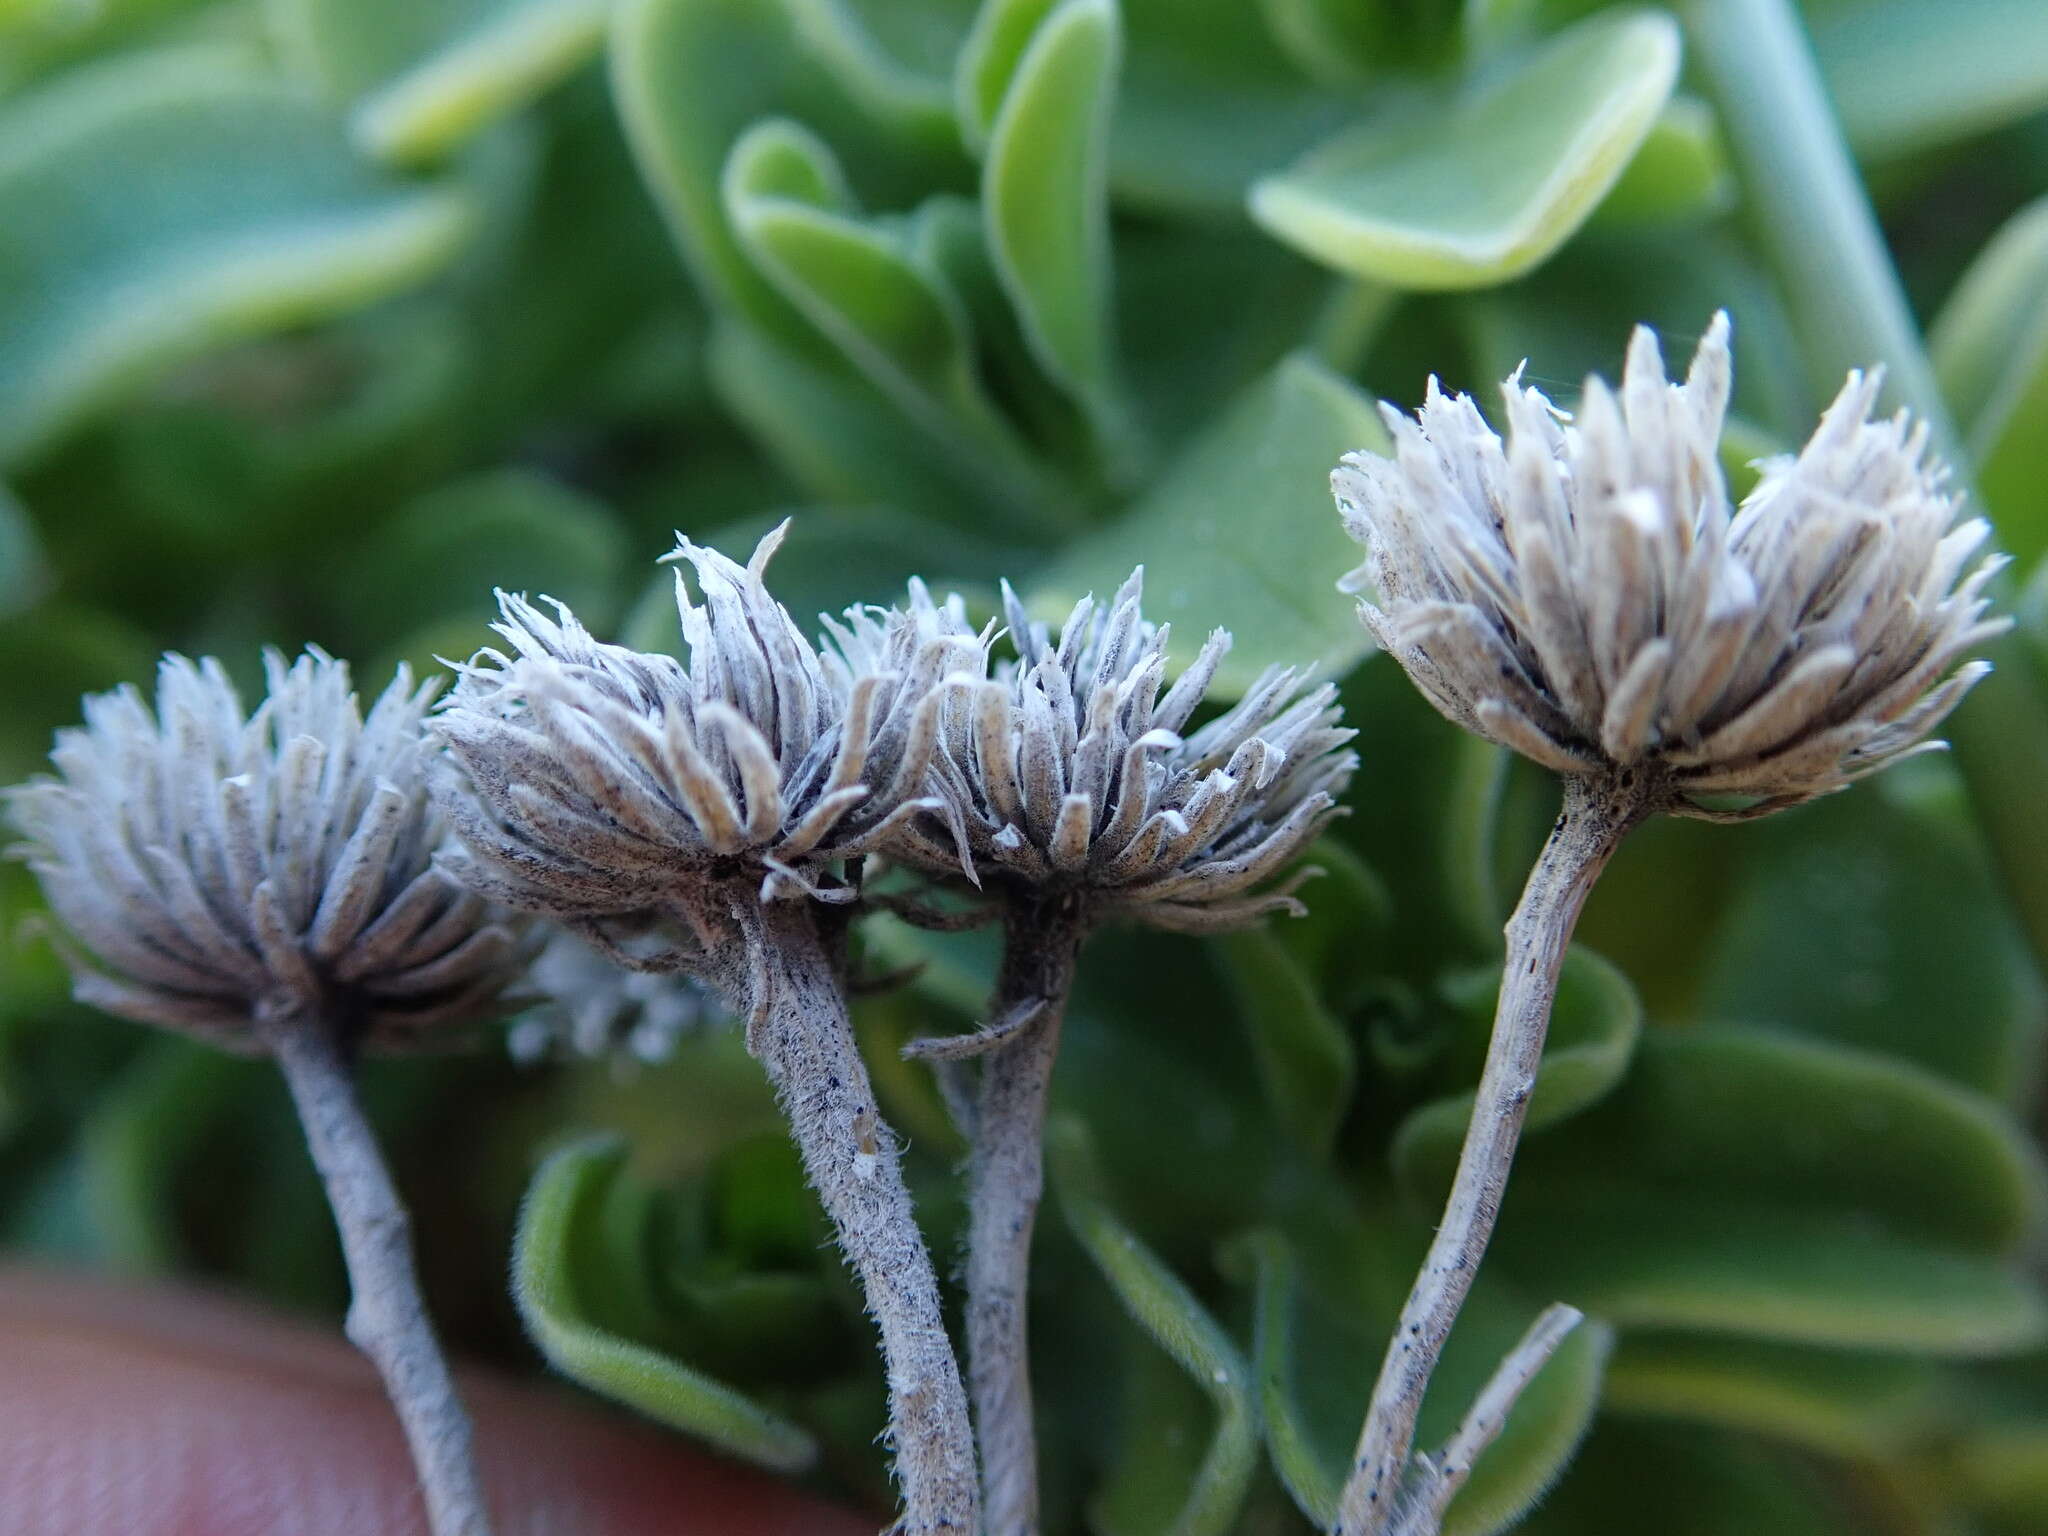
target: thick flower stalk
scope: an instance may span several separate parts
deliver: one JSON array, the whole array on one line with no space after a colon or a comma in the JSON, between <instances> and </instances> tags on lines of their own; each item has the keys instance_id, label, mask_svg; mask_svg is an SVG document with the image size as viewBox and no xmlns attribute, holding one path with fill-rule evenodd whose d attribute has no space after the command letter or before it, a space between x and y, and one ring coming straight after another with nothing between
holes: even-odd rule
<instances>
[{"instance_id":1,"label":"thick flower stalk","mask_svg":"<svg viewBox=\"0 0 2048 1536\"><path fill-rule=\"evenodd\" d=\"M979 1494L965 1393L940 1309L937 1280L848 1019L841 968L848 885L840 862L873 849L917 810L937 747L943 698L936 686L963 648L949 636L900 654L900 670L827 667L763 584L764 568L783 536L780 528L763 540L747 567L685 540L675 556L695 569L701 605L678 573L677 601L689 662L596 642L565 608L552 621L518 597L501 597L507 652L486 651L467 666L437 724L462 772L444 793L462 848L446 862L454 876L497 901L554 918L630 969L685 972L715 987L748 1023L748 1045L769 1074L848 1261L859 1274L883 1344L906 1533L975 1536Z\"/></svg>"},{"instance_id":2,"label":"thick flower stalk","mask_svg":"<svg viewBox=\"0 0 2048 1536\"><path fill-rule=\"evenodd\" d=\"M1192 732L1186 729L1230 641L1219 629L1164 695L1168 633L1141 618L1142 571L1134 574L1105 609L1084 598L1054 640L1004 589L1016 659L951 703L937 775L943 804L903 826L886 847L891 856L939 875L966 876L999 904L1006 930L990 1026L964 1039L920 1042L920 1055L982 1061L974 1108L968 1269L970 1377L983 1456L986 1527L991 1536L1027 1536L1039 1529L1035 1439L1028 1368L1027 1297L1030 1242L1043 1185L1042 1137L1061 1024L1081 942L1096 923L1119 918L1190 932L1238 927L1274 910L1300 910L1288 887L1269 884L1337 813L1334 801L1355 765L1329 684L1306 688L1293 670L1269 671L1238 704ZM938 607L917 587L895 628L966 637L957 604Z\"/></svg>"},{"instance_id":3,"label":"thick flower stalk","mask_svg":"<svg viewBox=\"0 0 2048 1536\"><path fill-rule=\"evenodd\" d=\"M1727 320L1716 315L1682 384L1668 383L1654 335L1636 330L1619 393L1590 378L1574 418L1513 377L1503 387L1507 442L1489 428L1470 399L1430 391L1414 420L1386 409L1395 455L1349 454L1332 477L1345 524L1369 555L1343 586L1378 593L1360 609L1372 633L1445 717L1564 776L1564 807L1506 929L1506 962L1493 1037L1448 1206L1382 1367L1336 1527L1342 1534L1431 1532L1483 1441L1461 1431L1459 1456L1409 1459L1422 1396L1493 1228L1535 1078L1563 957L1582 905L1605 864L1634 825L1658 812L1720 820L1753 819L1832 791L1915 751L1988 666L1959 659L2002 628L1981 593L2001 561L1988 557L1963 573L1990 530L1981 519L1959 520L1944 468L1928 459L1925 430L1902 415L1871 420L1880 377L1853 372L1800 453L1768 462L1750 495L1733 507L1720 469L1719 440L1732 382Z\"/></svg>"},{"instance_id":4,"label":"thick flower stalk","mask_svg":"<svg viewBox=\"0 0 2048 1536\"><path fill-rule=\"evenodd\" d=\"M187 1031L229 1048L272 1053L288 1081L341 1233L353 1292L347 1332L379 1368L409 1439L435 1536L483 1536L486 1510L472 1462L471 1431L418 1292L406 1215L354 1093L348 1063L358 1051L422 1047L517 1005L508 995L525 968L528 946L483 900L448 882L430 863L443 829L426 792L423 716L437 689L415 686L403 668L364 718L343 664L313 650L293 663L266 654L267 698L248 715L217 661L164 658L155 709L131 688L87 699L85 728L61 732L52 759L58 772L10 791L11 814L28 839L18 850L42 881L79 1000L131 1019Z\"/></svg>"}]
</instances>

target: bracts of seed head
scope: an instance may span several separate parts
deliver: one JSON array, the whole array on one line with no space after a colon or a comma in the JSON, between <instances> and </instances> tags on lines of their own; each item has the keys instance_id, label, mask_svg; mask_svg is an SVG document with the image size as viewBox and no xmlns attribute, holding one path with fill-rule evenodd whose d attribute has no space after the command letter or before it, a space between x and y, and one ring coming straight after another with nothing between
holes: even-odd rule
<instances>
[{"instance_id":1,"label":"bracts of seed head","mask_svg":"<svg viewBox=\"0 0 2048 1536\"><path fill-rule=\"evenodd\" d=\"M404 669L363 716L343 663L314 650L290 663L275 652L265 655L266 698L249 713L217 661L164 658L154 708L130 687L85 700L85 727L61 732L51 760L57 772L8 792L9 810L27 839L15 849L41 880L78 999L132 1019L193 1033L232 1049L268 1051L286 1076L339 1226L353 1291L347 1331L378 1366L411 1445L434 1532L481 1536L487 1519L470 1452L470 1430L418 1292L406 1215L354 1093L350 1063L357 1051L431 1047L514 1008L532 945L522 926L442 877L430 861L443 827L428 798L422 718L437 689L414 686Z\"/></svg>"},{"instance_id":2,"label":"bracts of seed head","mask_svg":"<svg viewBox=\"0 0 2048 1536\"><path fill-rule=\"evenodd\" d=\"M455 769L440 788L461 847L443 862L455 878L499 903L549 916L620 966L647 973L684 972L718 992L747 1025L748 1045L773 1082L812 1182L863 1285L880 1335L891 1395L891 1434L907 1532L972 1534L978 1527L978 1488L965 1394L941 1316L935 1275L851 1032L844 995L843 922L858 889L848 866L935 803L927 795L954 658L979 653L973 638L880 631L822 658L767 589L764 572L787 527L768 534L745 567L685 538L673 556L696 577L696 595L679 569L675 594L687 662L599 642L560 604L551 618L523 599L500 594L502 648L483 651L466 666L436 723Z\"/></svg>"},{"instance_id":3,"label":"bracts of seed head","mask_svg":"<svg viewBox=\"0 0 2048 1536\"><path fill-rule=\"evenodd\" d=\"M1928 460L1926 432L1903 415L1872 420L1879 375L1852 374L1800 453L1770 462L1739 507L1731 503L1719 466L1720 439L1732 378L1727 317L1715 317L1682 384L1668 381L1655 336L1637 329L1618 393L1590 378L1575 418L1512 376L1503 387L1507 441L1493 433L1469 398L1430 391L1415 419L1387 410L1394 455L1349 454L1332 479L1347 529L1369 548L1367 562L1341 585L1378 596L1360 604L1365 624L1445 717L1562 774L1564 807L1506 929L1506 963L1494 1031L1448 1205L1383 1362L1340 1507L1339 1536L1430 1536L1434 1503L1408 1494L1415 1424L1425 1390L1492 1231L1535 1078L1565 949L1590 888L1629 830L1657 812L1719 820L1749 820L1833 791L1915 751L1987 668L1961 658L2006 624L1986 615L1985 587L2001 562L1972 559L1989 532L1982 520L1960 520L1945 468Z\"/></svg>"},{"instance_id":4,"label":"bracts of seed head","mask_svg":"<svg viewBox=\"0 0 2048 1536\"><path fill-rule=\"evenodd\" d=\"M1168 631L1143 619L1141 570L1104 606L1084 598L1055 637L1004 590L1014 660L949 687L941 751L932 769L940 804L903 823L883 849L891 858L934 875L973 882L1004 921L1004 950L988 1027L969 1036L915 1043L953 1086L972 1140L968 1270L970 1373L983 1461L985 1519L991 1536L1026 1536L1039 1526L1027 1331L1029 1248L1043 1185L1042 1136L1063 1014L1082 942L1092 927L1114 919L1195 932L1240 926L1275 911L1301 911L1292 882L1276 880L1338 812L1335 802L1354 765L1330 686L1309 686L1291 669L1270 670L1233 706L1194 730L1189 727L1230 641L1220 629L1168 687ZM970 634L957 602L938 606L917 587L895 623L910 631ZM979 1061L980 1082L969 1105L956 1080L964 1060Z\"/></svg>"}]
</instances>

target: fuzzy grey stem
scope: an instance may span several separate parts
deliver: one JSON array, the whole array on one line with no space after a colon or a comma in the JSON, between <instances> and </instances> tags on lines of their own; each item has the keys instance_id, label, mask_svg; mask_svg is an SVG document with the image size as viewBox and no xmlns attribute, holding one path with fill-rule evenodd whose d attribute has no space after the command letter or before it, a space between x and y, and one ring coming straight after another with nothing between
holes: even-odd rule
<instances>
[{"instance_id":1,"label":"fuzzy grey stem","mask_svg":"<svg viewBox=\"0 0 2048 1536\"><path fill-rule=\"evenodd\" d=\"M1662 787L1625 773L1612 779L1566 778L1563 809L1525 885L1521 900L1506 925L1506 958L1491 1041L1446 1210L1398 1322L1373 1393L1332 1536L1388 1536L1395 1524L1423 1397L1494 1228L1540 1062L1561 967L1578 915L1599 874L1629 831L1663 802Z\"/></svg>"},{"instance_id":2,"label":"fuzzy grey stem","mask_svg":"<svg viewBox=\"0 0 2048 1536\"><path fill-rule=\"evenodd\" d=\"M410 1238L410 1223L356 1094L332 1028L322 1021L295 1014L257 1022L292 1094L314 1163L322 1177L342 1242L351 1289L346 1335L377 1367L406 1435L434 1536L488 1536L489 1520L472 1453L472 1432L420 1294Z\"/></svg>"},{"instance_id":3,"label":"fuzzy grey stem","mask_svg":"<svg viewBox=\"0 0 2048 1536\"><path fill-rule=\"evenodd\" d=\"M1435 1456L1427 1458L1423 1485L1416 1489L1398 1529L1401 1536L1438 1536L1450 1503L1470 1475L1480 1455L1499 1437L1517 1400L1567 1336L1583 1319L1583 1313L1568 1305L1556 1302L1541 1312L1516 1346L1505 1356L1475 1400L1458 1429Z\"/></svg>"},{"instance_id":4,"label":"fuzzy grey stem","mask_svg":"<svg viewBox=\"0 0 2048 1536\"><path fill-rule=\"evenodd\" d=\"M1031 1242L1043 1186L1043 1133L1063 1017L1083 933L1083 920L1069 898L1020 904L1006 918L1004 956L990 1015L1000 1021L1025 1020L984 1057L971 1162L967 1324L970 1378L982 1453L987 1536L1036 1536L1039 1526L1037 1459L1028 1349L1028 1292Z\"/></svg>"},{"instance_id":5,"label":"fuzzy grey stem","mask_svg":"<svg viewBox=\"0 0 2048 1536\"><path fill-rule=\"evenodd\" d=\"M820 938L810 903L784 901L761 905L761 984L748 1041L777 1091L809 1177L831 1219L845 1258L857 1273L879 1334L890 1393L891 1432L904 1510L898 1529L907 1536L979 1536L979 1500L973 1439L963 1382L941 1312L936 1275L901 1175L895 1140L879 1115L872 1086L854 1039L840 982Z\"/></svg>"}]
</instances>

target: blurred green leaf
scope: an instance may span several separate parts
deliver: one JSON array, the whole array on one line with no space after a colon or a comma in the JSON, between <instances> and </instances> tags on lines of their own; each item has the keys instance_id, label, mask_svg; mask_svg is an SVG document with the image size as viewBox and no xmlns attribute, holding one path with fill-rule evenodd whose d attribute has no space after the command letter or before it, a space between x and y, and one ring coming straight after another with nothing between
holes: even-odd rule
<instances>
[{"instance_id":1,"label":"blurred green leaf","mask_svg":"<svg viewBox=\"0 0 2048 1536\"><path fill-rule=\"evenodd\" d=\"M2040 490L2048 480L2048 198L2041 198L2014 215L1983 248L1955 286L1930 332L1930 349L1944 397L1966 440L1975 468L1973 488L1997 523L1997 544L2027 571L2048 551L2048 500Z\"/></svg>"},{"instance_id":2,"label":"blurred green leaf","mask_svg":"<svg viewBox=\"0 0 2048 1536\"><path fill-rule=\"evenodd\" d=\"M1145 496L1115 522L1072 543L1031 583L1033 609L1056 622L1084 592L1112 593L1136 564L1147 567L1147 616L1174 625L1173 658L1185 664L1213 625L1230 629L1235 639L1211 693L1226 698L1242 691L1269 665L1316 665L1327 677L1343 674L1371 649L1351 600L1335 591L1336 576L1357 563L1358 551L1342 529L1327 487L1327 473L1344 451L1385 447L1384 431L1364 394L1313 360L1298 354L1283 360L1179 455Z\"/></svg>"},{"instance_id":3,"label":"blurred green leaf","mask_svg":"<svg viewBox=\"0 0 2048 1536\"><path fill-rule=\"evenodd\" d=\"M1116 373L1109 310L1111 279L1107 192L1107 143L1121 48L1120 17L1114 0L990 0L962 57L962 96L971 138L982 142L981 200L990 254L1037 361L1083 405L1112 460L1130 452L1129 431Z\"/></svg>"},{"instance_id":4,"label":"blurred green leaf","mask_svg":"<svg viewBox=\"0 0 2048 1536\"><path fill-rule=\"evenodd\" d=\"M1330 1524L1380 1356L1428 1234L1362 1222L1342 1194L1326 1188L1291 1213L1286 1229L1247 1233L1227 1243L1221 1256L1227 1272L1253 1289L1255 1355L1267 1445L1276 1471L1303 1512L1322 1529ZM1484 1452L1448 1513L1446 1536L1488 1536L1515 1523L1557 1477L1593 1418L1612 1334L1603 1322L1588 1319L1571 1332L1519 1399L1500 1437ZM1452 1433L1503 1356L1517 1343L1539 1308L1489 1270L1479 1276L1434 1378L1419 1426L1418 1445L1433 1448Z\"/></svg>"},{"instance_id":5,"label":"blurred green leaf","mask_svg":"<svg viewBox=\"0 0 2048 1536\"><path fill-rule=\"evenodd\" d=\"M4 484L0 484L0 618L13 613L34 601L46 584L47 575L37 534L25 510Z\"/></svg>"},{"instance_id":6,"label":"blurred green leaf","mask_svg":"<svg viewBox=\"0 0 2048 1536\"><path fill-rule=\"evenodd\" d=\"M1627 977L1600 956L1577 946L1566 954L1536 1087L1528 1106L1525 1131L1532 1134L1570 1117L1606 1096L1625 1075L1643 1026L1643 1007ZM1395 1133L1391 1153L1396 1173L1412 1199L1433 1210L1448 1191L1475 1098L1469 1090L1428 1103L1406 1116ZM1492 1028L1499 967L1449 978L1446 985L1461 1025L1447 1065L1463 1081L1476 1081Z\"/></svg>"},{"instance_id":7,"label":"blurred green leaf","mask_svg":"<svg viewBox=\"0 0 2048 1536\"><path fill-rule=\"evenodd\" d=\"M1703 1028L1644 1037L1627 1081L1601 1105L1524 1147L1495 1248L1518 1281L1631 1326L1683 1328L1799 1343L1963 1355L2004 1351L2040 1336L2048 1317L2039 1289L2016 1270L2011 1257L2041 1219L2041 1160L2004 1115L1982 1098L1895 1059L1756 1029Z\"/></svg>"},{"instance_id":8,"label":"blurred green leaf","mask_svg":"<svg viewBox=\"0 0 2048 1536\"><path fill-rule=\"evenodd\" d=\"M644 179L696 279L715 307L744 319L816 363L831 355L813 329L752 265L725 216L720 181L733 144L748 127L767 116L794 116L833 145L855 185L882 202L944 158L945 148L869 111L874 101L848 89L847 65L872 56L856 18L834 0L619 0L610 42L611 82L618 112Z\"/></svg>"},{"instance_id":9,"label":"blurred green leaf","mask_svg":"<svg viewBox=\"0 0 2048 1536\"><path fill-rule=\"evenodd\" d=\"M1529 271L1567 240L1610 190L1649 133L1676 79L1680 48L1676 24L1660 12L1620 11L1589 19L1548 43L1507 77L1441 112L1411 111L1352 129L1314 150L1292 168L1257 182L1250 194L1251 215L1274 236L1339 271L1409 289L1453 289L1488 286Z\"/></svg>"},{"instance_id":10,"label":"blurred green leaf","mask_svg":"<svg viewBox=\"0 0 2048 1536\"><path fill-rule=\"evenodd\" d=\"M232 337L285 327L353 309L421 280L453 257L471 220L469 207L456 189L387 181L355 160L334 118L295 91L219 50L194 50L117 60L73 75L0 111L0 222L11 234L0 254L0 461L24 458L164 364Z\"/></svg>"},{"instance_id":11,"label":"blurred green leaf","mask_svg":"<svg viewBox=\"0 0 2048 1536\"><path fill-rule=\"evenodd\" d=\"M1811 40L1844 132L1859 155L1870 160L1890 159L1944 144L2020 119L2048 104L2048 10L2032 0L1974 0L1960 7L1947 0L1841 0L1811 8Z\"/></svg>"},{"instance_id":12,"label":"blurred green leaf","mask_svg":"<svg viewBox=\"0 0 2048 1536\"><path fill-rule=\"evenodd\" d=\"M1068 1225L1130 1316L1209 1398L1216 1419L1207 1450L1180 1507L1169 1520L1163 1507L1154 1504L1141 1521L1118 1523L1119 1536L1168 1531L1174 1536L1220 1536L1231 1529L1244 1503L1257 1456L1257 1411L1252 1396L1250 1371L1231 1341L1182 1281L1112 1214L1101 1193L1088 1137L1079 1122L1067 1118L1048 1127L1048 1147L1062 1211Z\"/></svg>"},{"instance_id":13,"label":"blurred green leaf","mask_svg":"<svg viewBox=\"0 0 2048 1536\"><path fill-rule=\"evenodd\" d=\"M1832 798L1738 833L1749 845L1722 925L1706 942L1708 959L1697 1007L1706 1018L1772 1025L1895 1055L2001 1099L2028 1082L2042 1029L2043 989L1969 828L1943 806L1908 799L1909 778L1894 775L1856 793ZM1815 965L1815 955L1833 956L1833 964Z\"/></svg>"},{"instance_id":14,"label":"blurred green leaf","mask_svg":"<svg viewBox=\"0 0 2048 1536\"><path fill-rule=\"evenodd\" d=\"M1522 1529L1530 1536L1587 1536L1654 1531L1664 1536L1869 1536L1873 1528L1870 1511L1841 1489L1831 1472L1792 1450L1749 1436L1714 1432L1697 1425L1648 1423L1615 1416L1603 1419L1565 1481Z\"/></svg>"},{"instance_id":15,"label":"blurred green leaf","mask_svg":"<svg viewBox=\"0 0 2048 1536\"><path fill-rule=\"evenodd\" d=\"M1119 0L1128 39L1111 136L1109 177L1119 203L1212 224L1243 224L1245 190L1260 175L1291 160L1349 120L1355 108L1350 93L1312 84L1290 55L1298 51L1300 38L1279 47L1279 11L1330 11L1317 0ZM1347 15L1370 25L1378 5L1357 5Z\"/></svg>"},{"instance_id":16,"label":"blurred green leaf","mask_svg":"<svg viewBox=\"0 0 2048 1536\"><path fill-rule=\"evenodd\" d=\"M713 328L705 360L720 400L758 439L781 468L819 500L858 506L896 506L917 517L963 529L987 527L980 485L957 460L932 453L927 437L865 382L816 363L744 322L729 321Z\"/></svg>"},{"instance_id":17,"label":"blurred green leaf","mask_svg":"<svg viewBox=\"0 0 2048 1536\"><path fill-rule=\"evenodd\" d=\"M1736 186L1713 110L1698 98L1677 94L1668 101L1626 167L1590 217L1590 226L1607 232L1647 224L1698 221L1726 213L1735 203Z\"/></svg>"},{"instance_id":18,"label":"blurred green leaf","mask_svg":"<svg viewBox=\"0 0 2048 1536\"><path fill-rule=\"evenodd\" d=\"M518 109L596 54L612 0L266 0L273 30L291 63L339 100L354 102L349 128L357 144L377 158L410 165L439 159L504 114Z\"/></svg>"},{"instance_id":19,"label":"blurred green leaf","mask_svg":"<svg viewBox=\"0 0 2048 1536\"><path fill-rule=\"evenodd\" d=\"M815 1461L817 1446L804 1431L701 1373L593 1323L579 1298L585 1270L605 1258L588 1253L587 1217L609 1181L620 1177L627 1153L616 1139L592 1138L563 1147L541 1166L522 1208L513 1259L514 1294L530 1336L552 1364L576 1381L708 1442L726 1453L782 1473L802 1472Z\"/></svg>"},{"instance_id":20,"label":"blurred green leaf","mask_svg":"<svg viewBox=\"0 0 2048 1536\"><path fill-rule=\"evenodd\" d=\"M1604 1402L1620 1413L1682 1419L1760 1434L1833 1456L1874 1458L1896 1455L1933 1423L1940 1410L1938 1372L1929 1362L1883 1353L1852 1353L1733 1338L1651 1333L1624 1335L1609 1365Z\"/></svg>"},{"instance_id":21,"label":"blurred green leaf","mask_svg":"<svg viewBox=\"0 0 2048 1536\"><path fill-rule=\"evenodd\" d=\"M1350 1037L1322 1003L1313 978L1276 936L1264 929L1254 929L1221 939L1222 963L1259 1064L1262 1084L1279 1125L1312 1153L1327 1153L1351 1099L1356 1071L1355 1054Z\"/></svg>"},{"instance_id":22,"label":"blurred green leaf","mask_svg":"<svg viewBox=\"0 0 2048 1536\"><path fill-rule=\"evenodd\" d=\"M795 122L772 118L752 127L736 142L724 176L724 200L733 228L760 270L868 379L969 476L980 475L991 489L1005 491L1021 517L1039 517L1052 494L1044 476L987 397L979 381L965 307L937 269L918 259L914 226L862 220L831 149Z\"/></svg>"},{"instance_id":23,"label":"blurred green leaf","mask_svg":"<svg viewBox=\"0 0 2048 1536\"><path fill-rule=\"evenodd\" d=\"M490 639L486 626L496 615L489 598L493 588L555 598L569 605L597 634L609 633L630 559L627 538L610 510L536 472L507 468L478 472L415 498L349 556L340 573L344 590L376 594L380 620L403 632L420 630L445 619L474 631L474 642L459 652L464 656ZM639 552L649 561L660 551L651 549Z\"/></svg>"}]
</instances>

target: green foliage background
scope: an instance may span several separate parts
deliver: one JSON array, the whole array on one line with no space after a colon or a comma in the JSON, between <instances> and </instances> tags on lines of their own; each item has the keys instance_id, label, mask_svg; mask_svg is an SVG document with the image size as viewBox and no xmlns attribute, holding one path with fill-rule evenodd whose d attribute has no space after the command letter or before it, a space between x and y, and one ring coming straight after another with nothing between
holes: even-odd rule
<instances>
[{"instance_id":1,"label":"green foliage background","mask_svg":"<svg viewBox=\"0 0 2048 1536\"><path fill-rule=\"evenodd\" d=\"M1314 660L1340 677L1365 764L1304 921L1214 944L1111 934L1090 949L1064 1062L1036 1320L1054 1528L1116 1536L1298 1530L1327 1505L1379 1351L1446 1180L1489 1015L1498 926L1551 806L1546 782L1438 721L1366 643L1332 581L1354 562L1323 481L1339 452L1379 441L1372 398L1412 404L1426 373L1484 390L1521 360L1563 401L1647 319L1679 350L1719 305L1736 316L1739 384L1729 469L1799 440L1844 367L1878 359L1946 442L2017 561L2020 627L1954 729L1958 752L1749 829L1657 824L1624 850L1586 918L1501 1236L1425 1417L1444 1426L1540 1303L1568 1298L1595 1318L1547 1371L1453 1513L1461 1534L1497 1529L1554 1482L1527 1531L2012 1536L2048 1528L2048 1363L2039 1110L2048 924L2048 608L2048 315L2048 6L2001 0L1685 0L1676 11L1537 0L0 0L0 780L30 773L83 691L146 678L160 647L216 652L246 674L260 644L318 642L378 675L482 643L491 586L548 591L635 645L675 642L658 556L677 527L734 551L794 511L777 587L797 613L889 598L912 571L985 602L1005 574L1049 614L1145 560L1149 605L1189 644L1219 622L1237 633L1226 692L1271 660ZM521 1194L538 1172L516 1259L530 1337L587 1386L853 1499L881 1500L880 1395L859 1316L738 1040L708 1035L659 1069L518 1072L501 1059L374 1065L367 1085L416 1199L429 1286L460 1347L536 1368L502 1278ZM343 1289L328 1223L272 1076L74 1008L45 948L0 950L0 1237L11 1250L126 1272L212 1274L293 1304L336 1311ZM877 921L867 963L925 968L859 1020L940 1252L954 1245L958 1141L900 1041L972 1019L992 968L987 940L935 940ZM12 866L0 890L9 931L34 899Z\"/></svg>"}]
</instances>

